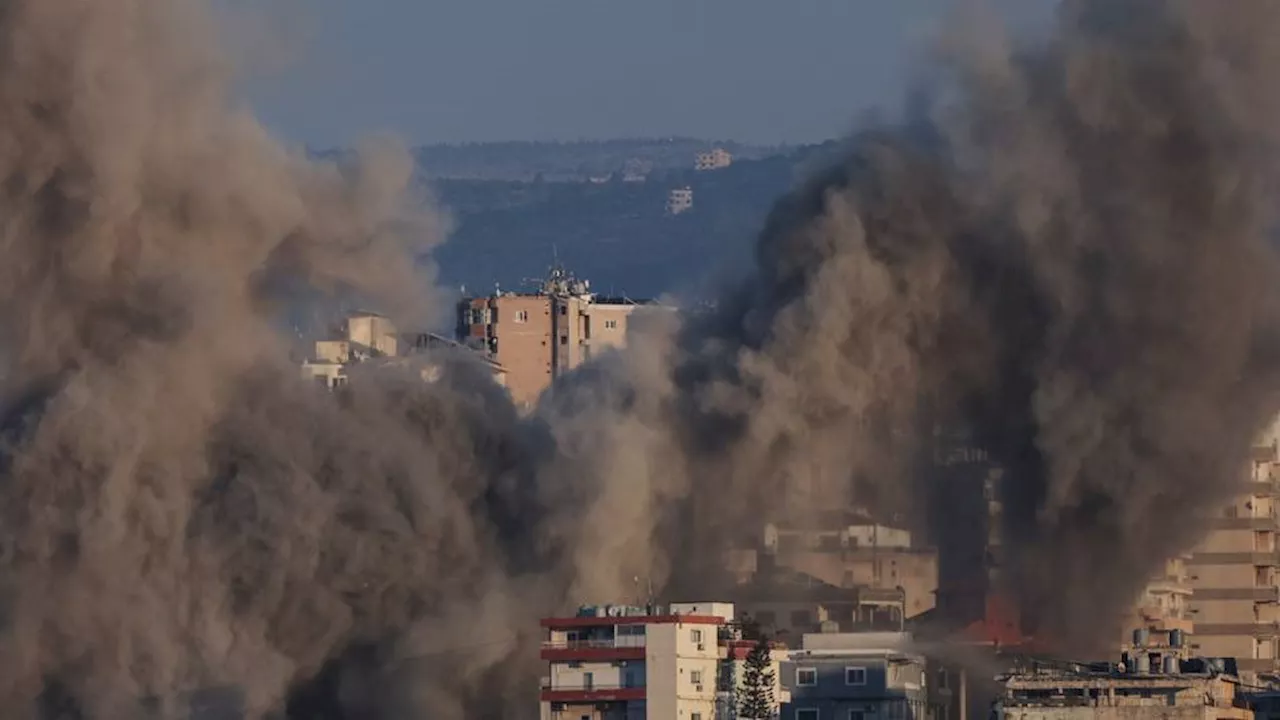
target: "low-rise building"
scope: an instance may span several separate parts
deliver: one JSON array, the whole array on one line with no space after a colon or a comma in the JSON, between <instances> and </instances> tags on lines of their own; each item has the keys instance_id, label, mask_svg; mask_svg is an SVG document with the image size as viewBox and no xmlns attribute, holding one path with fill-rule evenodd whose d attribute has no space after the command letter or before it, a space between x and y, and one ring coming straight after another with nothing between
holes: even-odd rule
<instances>
[{"instance_id":1,"label":"low-rise building","mask_svg":"<svg viewBox=\"0 0 1280 720\"><path fill-rule=\"evenodd\" d=\"M1030 668L1001 678L1004 689L994 708L993 720L1252 720L1253 713L1246 698L1239 692L1240 684L1234 673L1234 664L1219 660L1192 659L1183 661L1171 656L1149 667L1139 658L1130 658L1132 666L1103 664L1098 665L1060 664Z\"/></svg>"},{"instance_id":2,"label":"low-rise building","mask_svg":"<svg viewBox=\"0 0 1280 720\"><path fill-rule=\"evenodd\" d=\"M783 685L789 692L789 701L782 709L780 720L936 720L947 704L929 693L929 664L924 655L909 650L911 637L904 633L822 633L803 635L800 649L790 651L788 660L782 664Z\"/></svg>"},{"instance_id":3,"label":"low-rise building","mask_svg":"<svg viewBox=\"0 0 1280 720\"><path fill-rule=\"evenodd\" d=\"M733 603L701 602L643 606L587 606L571 617L546 618L541 622L547 633L540 656L548 662L548 673L541 684L541 720L637 720L644 718L715 720L732 716L736 685L749 648L735 622ZM776 648L773 661L775 666L785 657L785 649ZM779 696L785 696L779 683Z\"/></svg>"},{"instance_id":4,"label":"low-rise building","mask_svg":"<svg viewBox=\"0 0 1280 720\"><path fill-rule=\"evenodd\" d=\"M695 169L698 171L709 171L729 167L732 163L732 156L729 152L722 148L717 147L709 151L698 153L695 158Z\"/></svg>"},{"instance_id":5,"label":"low-rise building","mask_svg":"<svg viewBox=\"0 0 1280 720\"><path fill-rule=\"evenodd\" d=\"M666 211L668 215L678 215L693 209L693 191L691 187L686 186L684 187L671 189L669 192L666 207Z\"/></svg>"}]
</instances>

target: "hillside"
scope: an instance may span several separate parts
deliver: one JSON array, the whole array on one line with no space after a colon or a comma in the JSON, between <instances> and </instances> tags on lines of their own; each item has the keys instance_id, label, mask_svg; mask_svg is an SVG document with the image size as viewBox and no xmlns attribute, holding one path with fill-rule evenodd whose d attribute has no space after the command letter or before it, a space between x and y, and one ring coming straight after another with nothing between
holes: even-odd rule
<instances>
[{"instance_id":1,"label":"hillside","mask_svg":"<svg viewBox=\"0 0 1280 720\"><path fill-rule=\"evenodd\" d=\"M754 238L774 201L793 185L802 169L828 150L821 145L754 160L736 161L728 168L707 172L682 169L651 174L646 182L623 182L619 177L603 183L586 182L441 180L434 183L438 198L454 213L457 227L450 241L435 253L445 283L455 286L466 285L469 292L489 292L495 283L512 290L525 287L525 279L541 277L556 255L580 276L591 280L596 291L649 297L666 291L694 289L711 274L740 272L750 260ZM694 192L694 209L676 216L667 216L664 209L669 189L688 185Z\"/></svg>"}]
</instances>

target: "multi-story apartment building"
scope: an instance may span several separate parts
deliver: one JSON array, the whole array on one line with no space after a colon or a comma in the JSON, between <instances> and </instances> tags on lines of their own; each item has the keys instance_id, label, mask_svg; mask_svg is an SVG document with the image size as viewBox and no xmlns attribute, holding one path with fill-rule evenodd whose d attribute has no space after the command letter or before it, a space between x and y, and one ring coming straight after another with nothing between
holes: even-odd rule
<instances>
[{"instance_id":1,"label":"multi-story apartment building","mask_svg":"<svg viewBox=\"0 0 1280 720\"><path fill-rule=\"evenodd\" d=\"M739 664L745 660L748 645L734 627L734 605L730 603L702 602L641 607L621 606L583 607L576 616L543 619L542 625L548 633L540 655L548 662L548 675L542 679L540 720L637 720L648 718L687 720L716 720L730 715L735 692L730 678L741 675ZM775 666L786 654L779 648L774 655Z\"/></svg>"},{"instance_id":2,"label":"multi-story apartment building","mask_svg":"<svg viewBox=\"0 0 1280 720\"><path fill-rule=\"evenodd\" d=\"M1191 646L1201 655L1237 658L1241 673L1251 677L1258 674L1275 674L1280 668L1277 639L1280 634L1280 557L1277 552L1276 533L1280 526L1277 519L1276 499L1280 484L1280 458L1277 454L1277 442L1273 431L1252 453L1248 489L1213 518L1209 532L1193 552L1188 564L1193 591L1189 599L1195 634Z\"/></svg>"},{"instance_id":3,"label":"multi-story apartment building","mask_svg":"<svg viewBox=\"0 0 1280 720\"><path fill-rule=\"evenodd\" d=\"M803 635L801 648L790 651L787 662L782 664L783 687L789 691L789 702L782 707L781 720L941 720L951 703L930 692L930 666L924 655L909 651L910 636L903 633L821 633ZM948 677L935 671L934 680Z\"/></svg>"},{"instance_id":4,"label":"multi-story apartment building","mask_svg":"<svg viewBox=\"0 0 1280 720\"><path fill-rule=\"evenodd\" d=\"M698 153L695 158L695 169L698 171L706 171L720 169L728 167L732 164L732 155L727 151L722 148L715 148L706 152Z\"/></svg>"},{"instance_id":5,"label":"multi-story apartment building","mask_svg":"<svg viewBox=\"0 0 1280 720\"><path fill-rule=\"evenodd\" d=\"M465 299L459 304L457 334L459 341L468 347L482 351L506 372L506 384L515 402L523 408L530 408L555 377L570 371L605 350L625 346L629 317L640 307L654 305L648 301L597 296L591 293L588 281L578 281L562 267L556 266L538 292L529 294L503 293Z\"/></svg>"},{"instance_id":6,"label":"multi-story apartment building","mask_svg":"<svg viewBox=\"0 0 1280 720\"><path fill-rule=\"evenodd\" d=\"M669 215L678 215L693 209L694 200L692 187L683 187L671 189L668 194L668 198L666 204L666 213Z\"/></svg>"},{"instance_id":7,"label":"multi-story apartment building","mask_svg":"<svg viewBox=\"0 0 1280 720\"><path fill-rule=\"evenodd\" d=\"M1160 573L1152 578L1138 596L1123 624L1123 632L1118 643L1119 650L1132 650L1137 637L1154 638L1181 649L1194 631L1195 625L1191 610L1192 587L1187 563L1192 556L1187 554L1167 560Z\"/></svg>"},{"instance_id":8,"label":"multi-story apartment building","mask_svg":"<svg viewBox=\"0 0 1280 720\"><path fill-rule=\"evenodd\" d=\"M402 363L413 357L420 359L424 353L439 352L470 352L458 343L431 333L401 334L389 319L372 312L356 312L347 316L334 337L315 342L313 351L302 363L303 376L331 389L346 384L348 368L363 363ZM506 385L506 369L487 356L478 356L491 370L494 381L501 385ZM433 380L439 373L439 367L429 363L420 368L424 380Z\"/></svg>"},{"instance_id":9,"label":"multi-story apartment building","mask_svg":"<svg viewBox=\"0 0 1280 720\"><path fill-rule=\"evenodd\" d=\"M836 632L901 632L905 626L904 594L901 589L880 589L867 587L843 588L828 584L804 573L780 568L760 575L736 589L739 609L760 626L763 632L789 645L806 633L814 633L825 630Z\"/></svg>"},{"instance_id":10,"label":"multi-story apartment building","mask_svg":"<svg viewBox=\"0 0 1280 720\"><path fill-rule=\"evenodd\" d=\"M741 549L731 552L729 565L740 583L750 582L756 575L765 576L777 570L792 571L808 575L827 585L848 589L865 588L901 591L904 598L902 609L908 619L929 611L935 606L935 592L938 586L938 553L933 548L915 547L910 531L874 522L858 511L829 513L826 517L812 519L804 525L767 524L763 530L759 547Z\"/></svg>"}]
</instances>

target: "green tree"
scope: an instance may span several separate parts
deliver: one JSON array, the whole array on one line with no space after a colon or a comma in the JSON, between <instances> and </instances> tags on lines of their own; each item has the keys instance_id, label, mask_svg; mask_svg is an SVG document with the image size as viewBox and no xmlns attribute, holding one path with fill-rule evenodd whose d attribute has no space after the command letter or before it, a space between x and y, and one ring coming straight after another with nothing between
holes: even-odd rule
<instances>
[{"instance_id":1,"label":"green tree","mask_svg":"<svg viewBox=\"0 0 1280 720\"><path fill-rule=\"evenodd\" d=\"M773 669L770 647L767 639L762 636L757 639L756 644L746 658L739 698L738 718L755 720L771 720L776 716L775 689L775 673Z\"/></svg>"}]
</instances>

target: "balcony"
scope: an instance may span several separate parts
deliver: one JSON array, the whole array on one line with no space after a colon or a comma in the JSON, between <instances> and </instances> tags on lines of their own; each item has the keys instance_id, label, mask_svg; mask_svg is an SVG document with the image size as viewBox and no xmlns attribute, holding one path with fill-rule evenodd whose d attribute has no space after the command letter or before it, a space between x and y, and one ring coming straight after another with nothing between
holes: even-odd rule
<instances>
[{"instance_id":1,"label":"balcony","mask_svg":"<svg viewBox=\"0 0 1280 720\"><path fill-rule=\"evenodd\" d=\"M581 685L558 685L552 686L544 682L540 697L541 701L546 702L580 703L593 702L644 701L646 696L646 688L642 686L608 685L597 684Z\"/></svg>"},{"instance_id":2,"label":"balcony","mask_svg":"<svg viewBox=\"0 0 1280 720\"><path fill-rule=\"evenodd\" d=\"M551 661L620 660L643 660L645 656L644 636L627 636L629 637L544 642L541 647L541 659Z\"/></svg>"}]
</instances>

